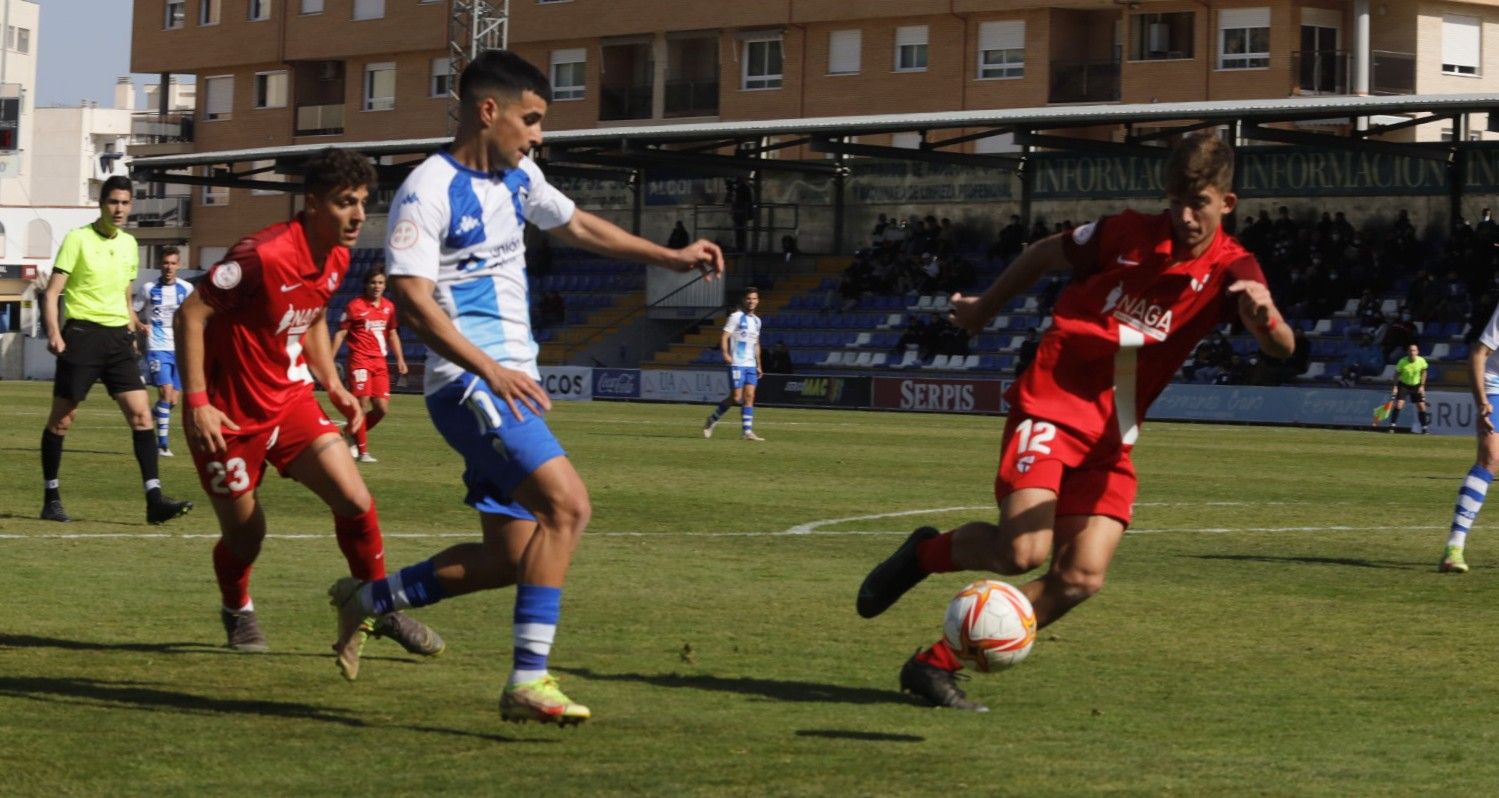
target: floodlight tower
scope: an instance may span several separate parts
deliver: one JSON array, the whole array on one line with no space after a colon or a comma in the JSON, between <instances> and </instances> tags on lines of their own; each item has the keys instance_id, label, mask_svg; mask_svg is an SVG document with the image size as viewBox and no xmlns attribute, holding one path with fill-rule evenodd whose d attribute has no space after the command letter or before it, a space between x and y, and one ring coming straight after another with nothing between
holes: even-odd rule
<instances>
[{"instance_id":1,"label":"floodlight tower","mask_svg":"<svg viewBox=\"0 0 1499 798\"><path fill-rule=\"evenodd\" d=\"M458 117L457 93L458 77L466 65L483 50L504 49L508 41L508 20L509 0L452 0L449 34L448 125L450 134L455 131Z\"/></svg>"}]
</instances>

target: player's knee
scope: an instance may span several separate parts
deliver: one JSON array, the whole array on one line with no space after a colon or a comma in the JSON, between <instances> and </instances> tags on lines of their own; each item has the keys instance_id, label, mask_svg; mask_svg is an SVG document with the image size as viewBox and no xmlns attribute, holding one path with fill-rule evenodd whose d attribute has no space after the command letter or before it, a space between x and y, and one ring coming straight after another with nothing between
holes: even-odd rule
<instances>
[{"instance_id":1,"label":"player's knee","mask_svg":"<svg viewBox=\"0 0 1499 798\"><path fill-rule=\"evenodd\" d=\"M590 521L592 512L591 504L587 494L567 496L553 503L542 519L544 527L559 533L575 538L580 537Z\"/></svg>"},{"instance_id":2,"label":"player's knee","mask_svg":"<svg viewBox=\"0 0 1499 798\"><path fill-rule=\"evenodd\" d=\"M1105 580L1105 572L1088 569L1071 568L1058 571L1054 576L1060 598L1070 606L1082 602L1102 590Z\"/></svg>"},{"instance_id":3,"label":"player's knee","mask_svg":"<svg viewBox=\"0 0 1499 798\"><path fill-rule=\"evenodd\" d=\"M368 490L361 485L358 489L347 489L340 493L330 504L330 508L336 516L351 517L362 515L373 506L373 499Z\"/></svg>"},{"instance_id":4,"label":"player's knee","mask_svg":"<svg viewBox=\"0 0 1499 798\"><path fill-rule=\"evenodd\" d=\"M999 549L1005 570L995 569L1001 573L1015 574L1024 573L1039 567L1045 563L1050 552L1048 547L1039 541L1031 539L1036 536L1027 536L1026 538L1010 539L1007 544Z\"/></svg>"},{"instance_id":5,"label":"player's knee","mask_svg":"<svg viewBox=\"0 0 1499 798\"><path fill-rule=\"evenodd\" d=\"M47 429L54 434L59 435L65 435L72 425L76 417L76 409L60 417L54 419L48 424Z\"/></svg>"}]
</instances>

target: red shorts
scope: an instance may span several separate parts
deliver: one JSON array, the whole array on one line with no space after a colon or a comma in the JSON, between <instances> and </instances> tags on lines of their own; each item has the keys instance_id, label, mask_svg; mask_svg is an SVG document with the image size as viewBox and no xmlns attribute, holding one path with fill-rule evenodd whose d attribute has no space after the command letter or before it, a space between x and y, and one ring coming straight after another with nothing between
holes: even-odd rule
<instances>
[{"instance_id":1,"label":"red shorts","mask_svg":"<svg viewBox=\"0 0 1499 798\"><path fill-rule=\"evenodd\" d=\"M361 398L367 397L390 398L390 382L388 365L383 362L377 363L352 363L348 364L349 379L352 395Z\"/></svg>"},{"instance_id":2,"label":"red shorts","mask_svg":"<svg viewBox=\"0 0 1499 798\"><path fill-rule=\"evenodd\" d=\"M996 499L1001 502L1010 494L1022 488L1039 488L1052 491L1058 495L1056 515L1101 515L1115 518L1127 526L1131 520L1133 503L1137 492L1137 480L1128 449L1111 443L1093 444L1079 437L1066 427L1037 419L1031 419L1014 412L1008 417L995 484Z\"/></svg>"},{"instance_id":3,"label":"red shorts","mask_svg":"<svg viewBox=\"0 0 1499 798\"><path fill-rule=\"evenodd\" d=\"M267 462L275 466L282 476L286 476L286 469L310 444L323 435L338 433L338 428L327 418L315 397L309 394L304 398L288 405L273 425L257 433L241 435L224 430L227 452L208 454L194 449L192 453L203 489L211 496L234 498L256 489L261 482Z\"/></svg>"}]
</instances>

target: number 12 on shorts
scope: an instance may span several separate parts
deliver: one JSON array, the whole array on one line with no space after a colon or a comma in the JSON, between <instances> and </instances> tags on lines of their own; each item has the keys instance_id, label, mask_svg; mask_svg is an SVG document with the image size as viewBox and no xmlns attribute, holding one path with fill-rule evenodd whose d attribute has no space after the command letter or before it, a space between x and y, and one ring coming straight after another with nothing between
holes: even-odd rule
<instances>
[{"instance_id":1,"label":"number 12 on shorts","mask_svg":"<svg viewBox=\"0 0 1499 798\"><path fill-rule=\"evenodd\" d=\"M1032 452L1043 454L1051 454L1051 448L1047 444L1054 439L1057 433L1056 427L1049 422L1026 419L1017 426L1015 431L1017 440L1015 452L1020 455Z\"/></svg>"}]
</instances>

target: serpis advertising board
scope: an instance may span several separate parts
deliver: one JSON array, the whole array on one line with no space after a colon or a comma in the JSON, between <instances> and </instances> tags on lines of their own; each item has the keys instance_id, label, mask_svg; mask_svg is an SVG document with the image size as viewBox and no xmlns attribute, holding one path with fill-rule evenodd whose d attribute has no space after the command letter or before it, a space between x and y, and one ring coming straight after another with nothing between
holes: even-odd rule
<instances>
[{"instance_id":1,"label":"serpis advertising board","mask_svg":"<svg viewBox=\"0 0 1499 798\"><path fill-rule=\"evenodd\" d=\"M1005 411L1002 395L1005 383L995 380L964 380L917 378L889 378L882 377L874 379L873 407L881 409L928 412L997 414Z\"/></svg>"}]
</instances>

